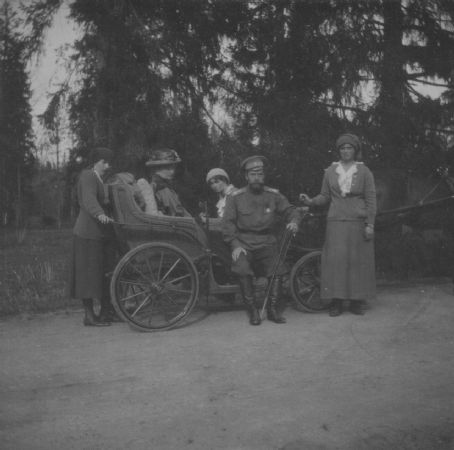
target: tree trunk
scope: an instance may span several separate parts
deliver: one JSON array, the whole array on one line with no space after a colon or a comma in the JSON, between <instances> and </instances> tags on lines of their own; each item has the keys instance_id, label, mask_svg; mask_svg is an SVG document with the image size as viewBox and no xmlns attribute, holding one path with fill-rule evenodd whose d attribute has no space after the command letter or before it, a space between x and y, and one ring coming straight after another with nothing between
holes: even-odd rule
<instances>
[{"instance_id":1,"label":"tree trunk","mask_svg":"<svg viewBox=\"0 0 454 450\"><path fill-rule=\"evenodd\" d=\"M384 158L388 161L395 161L400 159L404 143L402 131L403 129L405 94L405 76L402 52L403 24L403 16L400 0L388 0L383 3L384 32L383 39L383 55L381 73L379 78L381 86L379 105L379 112L383 138L382 143L382 149Z\"/></svg>"}]
</instances>

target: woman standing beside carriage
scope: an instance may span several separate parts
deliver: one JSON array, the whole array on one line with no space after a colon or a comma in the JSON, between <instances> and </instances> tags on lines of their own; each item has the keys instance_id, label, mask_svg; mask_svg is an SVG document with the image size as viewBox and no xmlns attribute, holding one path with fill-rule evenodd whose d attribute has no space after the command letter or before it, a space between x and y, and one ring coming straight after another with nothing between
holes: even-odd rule
<instances>
[{"instance_id":1,"label":"woman standing beside carriage","mask_svg":"<svg viewBox=\"0 0 454 450\"><path fill-rule=\"evenodd\" d=\"M110 166L113 155L112 150L105 148L95 148L91 156L91 167L82 171L77 184L77 197L80 209L73 231L73 248L71 264L70 297L82 300L85 314L83 322L85 326L103 326L110 325L110 320L113 319L108 291L108 283L105 273L109 258L108 231L108 225L112 220L106 213L104 208L107 203L106 195L102 178ZM94 298L101 302L101 310L99 318L94 314L93 305Z\"/></svg>"},{"instance_id":2,"label":"woman standing beside carriage","mask_svg":"<svg viewBox=\"0 0 454 450\"><path fill-rule=\"evenodd\" d=\"M352 134L342 134L335 143L341 159L334 163L325 171L320 194L312 199L301 193L301 200L308 205L321 205L330 203L327 220L326 236L321 259L321 299L331 299L329 316L337 316L342 313L344 300L350 300L350 311L355 314L364 314L365 301L375 297L375 270L373 237L376 212L376 197L374 180L371 171L362 163L358 161L361 145L358 137Z\"/></svg>"}]
</instances>

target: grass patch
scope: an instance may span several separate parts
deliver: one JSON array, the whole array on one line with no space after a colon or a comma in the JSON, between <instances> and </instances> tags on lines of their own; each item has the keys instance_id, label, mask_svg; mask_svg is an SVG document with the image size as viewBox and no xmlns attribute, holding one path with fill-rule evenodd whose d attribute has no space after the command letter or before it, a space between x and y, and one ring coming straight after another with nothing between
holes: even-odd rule
<instances>
[{"instance_id":1,"label":"grass patch","mask_svg":"<svg viewBox=\"0 0 454 450\"><path fill-rule=\"evenodd\" d=\"M72 237L72 229L54 230L20 230L20 234L13 230L2 229L0 233L0 315L43 312L52 311L70 306L80 306L78 301L69 299L67 294L68 268Z\"/></svg>"}]
</instances>

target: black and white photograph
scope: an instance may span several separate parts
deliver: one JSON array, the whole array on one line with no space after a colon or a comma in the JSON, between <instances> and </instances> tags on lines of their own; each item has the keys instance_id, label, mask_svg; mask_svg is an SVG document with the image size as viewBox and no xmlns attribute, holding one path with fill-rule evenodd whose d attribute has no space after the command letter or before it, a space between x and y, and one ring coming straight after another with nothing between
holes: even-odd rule
<instances>
[{"instance_id":1,"label":"black and white photograph","mask_svg":"<svg viewBox=\"0 0 454 450\"><path fill-rule=\"evenodd\" d=\"M0 449L16 450L454 450L454 0L0 0Z\"/></svg>"}]
</instances>

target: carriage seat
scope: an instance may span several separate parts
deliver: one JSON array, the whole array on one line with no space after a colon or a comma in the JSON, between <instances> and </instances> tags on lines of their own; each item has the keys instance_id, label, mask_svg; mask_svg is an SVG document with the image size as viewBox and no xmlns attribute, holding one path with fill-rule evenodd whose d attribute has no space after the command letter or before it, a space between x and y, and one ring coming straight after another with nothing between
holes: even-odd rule
<instances>
[{"instance_id":1,"label":"carriage seat","mask_svg":"<svg viewBox=\"0 0 454 450\"><path fill-rule=\"evenodd\" d=\"M134 186L118 180L108 185L109 198L112 209L112 215L115 222L114 226L117 238L121 241L127 242L129 249L144 242L157 241L169 242L177 245L183 242L190 242L204 248L208 245L206 235L203 230L197 223L194 218L188 217L175 217L149 214L141 209L136 199Z\"/></svg>"}]
</instances>

